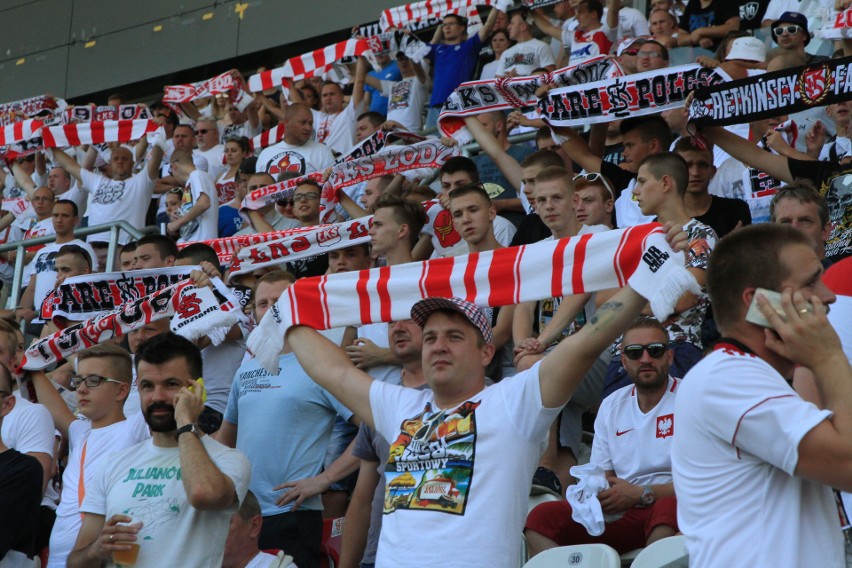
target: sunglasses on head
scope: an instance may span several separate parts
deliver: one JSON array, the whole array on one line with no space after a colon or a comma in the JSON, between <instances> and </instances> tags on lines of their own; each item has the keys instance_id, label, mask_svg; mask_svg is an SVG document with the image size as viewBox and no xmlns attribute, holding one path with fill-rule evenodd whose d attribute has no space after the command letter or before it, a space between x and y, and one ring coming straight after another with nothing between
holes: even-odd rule
<instances>
[{"instance_id":1,"label":"sunglasses on head","mask_svg":"<svg viewBox=\"0 0 852 568\"><path fill-rule=\"evenodd\" d=\"M786 32L790 35L794 35L799 32L802 28L798 25L792 24L784 26L779 26L772 29L774 36L779 36Z\"/></svg>"},{"instance_id":2,"label":"sunglasses on head","mask_svg":"<svg viewBox=\"0 0 852 568\"><path fill-rule=\"evenodd\" d=\"M633 344L623 347L623 353L629 360L639 360L642 356L643 352L647 351L650 356L655 359L661 358L667 352L667 345L663 343L652 343L647 345Z\"/></svg>"},{"instance_id":3,"label":"sunglasses on head","mask_svg":"<svg viewBox=\"0 0 852 568\"><path fill-rule=\"evenodd\" d=\"M586 174L579 174L574 176L573 180L575 183L578 179L582 179L591 184L599 183L604 186L614 199L614 192L607 179L602 175L598 173L588 173Z\"/></svg>"}]
</instances>

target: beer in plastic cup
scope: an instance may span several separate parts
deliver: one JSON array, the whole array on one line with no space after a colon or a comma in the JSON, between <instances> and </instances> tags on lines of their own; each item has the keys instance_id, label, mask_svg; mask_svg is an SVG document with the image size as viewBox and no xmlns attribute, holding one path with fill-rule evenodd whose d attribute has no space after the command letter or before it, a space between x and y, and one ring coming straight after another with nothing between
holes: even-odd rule
<instances>
[{"instance_id":1,"label":"beer in plastic cup","mask_svg":"<svg viewBox=\"0 0 852 568\"><path fill-rule=\"evenodd\" d=\"M123 566L132 566L136 564L140 548L139 543L125 543L130 546L130 550L121 550L113 551L112 556L113 561L116 565Z\"/></svg>"}]
</instances>

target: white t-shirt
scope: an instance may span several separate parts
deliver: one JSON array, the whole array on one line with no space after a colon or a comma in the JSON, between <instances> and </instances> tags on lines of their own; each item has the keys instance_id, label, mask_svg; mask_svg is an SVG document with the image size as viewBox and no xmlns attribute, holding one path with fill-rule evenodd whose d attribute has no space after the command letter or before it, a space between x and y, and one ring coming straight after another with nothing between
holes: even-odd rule
<instances>
[{"instance_id":1,"label":"white t-shirt","mask_svg":"<svg viewBox=\"0 0 852 568\"><path fill-rule=\"evenodd\" d=\"M279 566L279 558L278 557L261 551L248 562L245 566L245 568L267 568L275 566ZM285 565L280 563L283 568L296 568L296 564L290 562Z\"/></svg>"},{"instance_id":2,"label":"white t-shirt","mask_svg":"<svg viewBox=\"0 0 852 568\"><path fill-rule=\"evenodd\" d=\"M202 194L206 194L209 201L209 206L202 214L180 228L180 237L177 242L182 243L215 239L218 237L218 193L212 180L206 172L194 170L189 176L184 188L181 206L181 215L185 214L195 205Z\"/></svg>"},{"instance_id":3,"label":"white t-shirt","mask_svg":"<svg viewBox=\"0 0 852 568\"><path fill-rule=\"evenodd\" d=\"M563 29L562 34L562 40L564 45L569 46L568 54L570 67L576 65L600 55L607 55L611 49L617 32L604 24L600 27L589 31L582 31L578 29L570 30Z\"/></svg>"},{"instance_id":4,"label":"white t-shirt","mask_svg":"<svg viewBox=\"0 0 852 568\"><path fill-rule=\"evenodd\" d=\"M245 137L250 139L260 134L262 130L262 126L260 122L253 128L249 120L246 120L243 124L218 125L220 136L220 140L224 141L229 138L234 138Z\"/></svg>"},{"instance_id":5,"label":"white t-shirt","mask_svg":"<svg viewBox=\"0 0 852 568\"><path fill-rule=\"evenodd\" d=\"M104 224L119 220L124 220L134 227L141 228L145 226L145 219L156 181L148 178L147 167L126 180L115 180L81 168L82 189L89 191L88 212L89 226ZM87 236L87 242L106 242L109 238L108 231ZM126 244L131 238L125 231L119 231L119 244Z\"/></svg>"},{"instance_id":6,"label":"white t-shirt","mask_svg":"<svg viewBox=\"0 0 852 568\"><path fill-rule=\"evenodd\" d=\"M16 242L33 238L55 234L55 230L52 221L51 216L39 222L35 216L22 215L22 216L13 221L10 227L9 242Z\"/></svg>"},{"instance_id":7,"label":"white t-shirt","mask_svg":"<svg viewBox=\"0 0 852 568\"><path fill-rule=\"evenodd\" d=\"M55 261L60 249L67 245L76 245L81 247L89 254L92 264L92 272L97 272L99 267L97 257L92 247L80 239L74 239L68 242L60 244L50 243L41 248L35 255L32 261L28 264L23 277L23 285L27 286L32 277L36 278L35 286L34 304L33 308L38 312L47 294L55 288L57 273L55 267Z\"/></svg>"},{"instance_id":8,"label":"white t-shirt","mask_svg":"<svg viewBox=\"0 0 852 568\"><path fill-rule=\"evenodd\" d=\"M632 38L646 36L650 36L649 24L643 13L637 9L627 6L622 6L618 13L618 28L615 43L617 46L624 38ZM601 21L606 22L608 8L604 6Z\"/></svg>"},{"instance_id":9,"label":"white t-shirt","mask_svg":"<svg viewBox=\"0 0 852 568\"><path fill-rule=\"evenodd\" d=\"M201 442L216 467L233 482L238 499L230 508L216 511L199 511L189 504L181 476L181 464L178 447L157 447L149 440L110 455L98 470L86 492L81 511L102 515L108 519L116 514L124 514L144 524L137 536L141 545L136 568L162 567L165 558L170 566L221 566L231 516L238 510L247 491L250 474L250 464L243 453L220 444L209 436L202 436ZM115 566L111 561L106 566Z\"/></svg>"},{"instance_id":10,"label":"white t-shirt","mask_svg":"<svg viewBox=\"0 0 852 568\"><path fill-rule=\"evenodd\" d=\"M469 250L467 244L455 229L452 220L451 213L442 207L438 201L431 201L423 203L427 216L427 221L421 232L430 235L434 251L431 258L463 255L468 254ZM513 224L502 216L496 216L492 224L496 240L503 246L509 246L517 230Z\"/></svg>"},{"instance_id":11,"label":"white t-shirt","mask_svg":"<svg viewBox=\"0 0 852 568\"><path fill-rule=\"evenodd\" d=\"M656 216L652 215L644 215L641 211L638 202L633 199L634 196L632 191L636 184L636 179L633 178L614 203L616 219L618 228L624 228L652 222Z\"/></svg>"},{"instance_id":12,"label":"white t-shirt","mask_svg":"<svg viewBox=\"0 0 852 568\"><path fill-rule=\"evenodd\" d=\"M50 537L50 554L48 568L65 568L67 556L73 549L82 522L79 512L79 488L81 461L83 466L83 488L89 487L97 471L109 454L135 445L149 438L151 434L141 412L132 417L102 428L92 429L91 424L88 420L78 420L69 425L69 457L62 477L63 487L60 503L56 512L56 519ZM81 460L84 445L85 447L85 460Z\"/></svg>"},{"instance_id":13,"label":"white t-shirt","mask_svg":"<svg viewBox=\"0 0 852 568\"><path fill-rule=\"evenodd\" d=\"M525 42L518 43L505 51L502 56L498 67L495 74L499 77L504 75L509 71L514 69L518 76L529 76L534 69L554 65L555 61L548 45L541 41L533 38Z\"/></svg>"},{"instance_id":14,"label":"white t-shirt","mask_svg":"<svg viewBox=\"0 0 852 568\"><path fill-rule=\"evenodd\" d=\"M720 342L712 352L691 369L681 383L675 405L677 431L672 450L672 465L678 504L678 525L686 536L691 566L741 566L774 568L782 566L844 566L843 545L837 509L831 489L821 483L795 476L800 442L809 431L832 415L804 401L768 363L734 345Z\"/></svg>"},{"instance_id":15,"label":"white t-shirt","mask_svg":"<svg viewBox=\"0 0 852 568\"><path fill-rule=\"evenodd\" d=\"M636 485L671 483L671 445L675 433L674 402L679 381L669 376L667 389L658 404L644 415L639 408L635 386L629 385L619 389L602 401L595 422L595 433L590 461L605 470L613 470L618 477Z\"/></svg>"},{"instance_id":16,"label":"white t-shirt","mask_svg":"<svg viewBox=\"0 0 852 568\"><path fill-rule=\"evenodd\" d=\"M355 144L356 119L363 111L364 107L363 100L361 106L357 108L350 102L339 112L335 114L330 114L312 109L317 141L326 145L334 151L343 154L348 153Z\"/></svg>"},{"instance_id":17,"label":"white t-shirt","mask_svg":"<svg viewBox=\"0 0 852 568\"><path fill-rule=\"evenodd\" d=\"M54 445L55 439L58 435L50 413L44 405L30 402L19 392L15 392L16 403L11 412L3 419L0 437L6 446L24 454L35 453L43 453L53 459ZM58 496L49 482L42 501L42 505L55 509Z\"/></svg>"},{"instance_id":18,"label":"white t-shirt","mask_svg":"<svg viewBox=\"0 0 852 568\"><path fill-rule=\"evenodd\" d=\"M311 140L300 146L291 145L283 141L263 149L258 157L256 165L256 172L267 172L274 176L286 171L303 174L321 171L334 164L334 157L328 146Z\"/></svg>"},{"instance_id":19,"label":"white t-shirt","mask_svg":"<svg viewBox=\"0 0 852 568\"><path fill-rule=\"evenodd\" d=\"M385 486L384 514L375 567L467 566L516 567L520 553L521 533L527 513L531 478L547 442L547 431L560 409L542 407L538 363L530 369L486 388L455 408L441 409L436 405L432 391L421 391L375 381L371 384L370 399L376 431L391 443L389 458L384 468Z\"/></svg>"},{"instance_id":20,"label":"white t-shirt","mask_svg":"<svg viewBox=\"0 0 852 568\"><path fill-rule=\"evenodd\" d=\"M422 126L422 110L427 92L426 84L422 83L415 77L404 78L399 81L382 81L382 96L388 97L388 104L387 119L399 122L407 129L414 132L421 130Z\"/></svg>"},{"instance_id":21,"label":"white t-shirt","mask_svg":"<svg viewBox=\"0 0 852 568\"><path fill-rule=\"evenodd\" d=\"M205 151L198 149L194 150L204 158L207 162L207 170L206 170L213 180L217 180L229 169L228 165L224 163L224 147L221 143Z\"/></svg>"},{"instance_id":22,"label":"white t-shirt","mask_svg":"<svg viewBox=\"0 0 852 568\"><path fill-rule=\"evenodd\" d=\"M376 323L360 326L357 330L357 337L368 339L374 343L377 347L384 348L389 348L389 323ZM396 365L377 365L366 370L367 373L376 380L387 382L392 382L399 377L400 371L400 366Z\"/></svg>"}]
</instances>

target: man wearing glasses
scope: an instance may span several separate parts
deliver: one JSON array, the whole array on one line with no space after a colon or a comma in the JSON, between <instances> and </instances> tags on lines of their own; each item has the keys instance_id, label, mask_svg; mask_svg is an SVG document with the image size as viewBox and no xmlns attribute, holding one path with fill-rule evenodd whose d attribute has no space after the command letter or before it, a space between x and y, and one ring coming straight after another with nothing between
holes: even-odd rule
<instances>
[{"instance_id":1,"label":"man wearing glasses","mask_svg":"<svg viewBox=\"0 0 852 568\"><path fill-rule=\"evenodd\" d=\"M624 334L624 346L621 358L632 384L625 386L603 401L595 419L595 435L590 463L603 469L610 487L597 495L604 515L622 515L616 520L606 523L603 535L591 536L583 525L573 520L571 503L564 501L547 502L535 507L527 519L525 532L531 556L553 547L589 543L604 543L623 553L676 534L676 507L671 470L671 446L675 430L674 402L679 380L668 375L674 353L668 348L668 332L656 319L640 316Z\"/></svg>"},{"instance_id":2,"label":"man wearing glasses","mask_svg":"<svg viewBox=\"0 0 852 568\"><path fill-rule=\"evenodd\" d=\"M129 392L132 378L131 356L118 346L108 343L93 347L77 355L77 374L70 379L70 388L75 392L78 412L87 420L78 420L45 375L40 372L33 373L32 377L39 401L47 407L53 418L55 426L69 442L69 457L63 475L63 489L55 523L51 535L48 567L64 567L81 525L80 504L93 479L93 474L111 453L134 445L149 438L150 434L142 413L134 413L129 420L125 420L123 406Z\"/></svg>"},{"instance_id":3,"label":"man wearing glasses","mask_svg":"<svg viewBox=\"0 0 852 568\"><path fill-rule=\"evenodd\" d=\"M804 58L805 65L828 60L827 56L810 54L805 52L805 48L811 40L808 28L808 21L806 15L796 12L788 11L781 14L780 18L770 25L772 40L786 53L798 53Z\"/></svg>"}]
</instances>

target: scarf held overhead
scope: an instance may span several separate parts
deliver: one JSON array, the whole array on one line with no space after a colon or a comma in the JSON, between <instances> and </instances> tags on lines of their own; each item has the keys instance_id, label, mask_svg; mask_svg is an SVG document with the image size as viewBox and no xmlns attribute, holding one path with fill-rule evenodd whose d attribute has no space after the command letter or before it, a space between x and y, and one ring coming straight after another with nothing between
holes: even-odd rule
<instances>
[{"instance_id":1,"label":"scarf held overhead","mask_svg":"<svg viewBox=\"0 0 852 568\"><path fill-rule=\"evenodd\" d=\"M66 320L80 321L92 318L115 309L124 304L152 294L189 277L190 271L200 269L198 266L187 266L137 270L125 272L93 273L67 278L62 284L47 295L42 305L41 318L47 321L56 318L56 324L63 328Z\"/></svg>"},{"instance_id":2,"label":"scarf held overhead","mask_svg":"<svg viewBox=\"0 0 852 568\"><path fill-rule=\"evenodd\" d=\"M700 292L699 284L685 268L683 253L671 250L660 224L649 224L629 228L455 257L443 258L360 271L300 279L286 290L248 338L248 347L265 369L275 371L286 330L293 325L304 325L319 329L410 319L410 309L420 299L430 297L459 297L481 306L494 307L547 298L629 286L649 300L654 314L661 320L672 312L679 297L687 290Z\"/></svg>"},{"instance_id":3,"label":"scarf held overhead","mask_svg":"<svg viewBox=\"0 0 852 568\"><path fill-rule=\"evenodd\" d=\"M321 74L331 68L334 63L345 57L356 57L362 55L371 60L371 64L376 67L373 57L373 53L366 39L349 39L290 59L281 67L250 76L248 83L249 91L258 92L279 87L285 84L285 81L295 81Z\"/></svg>"},{"instance_id":4,"label":"scarf held overhead","mask_svg":"<svg viewBox=\"0 0 852 568\"><path fill-rule=\"evenodd\" d=\"M695 89L722 81L711 69L702 68L696 65L686 65L678 67L666 68L588 84L578 85L552 90L539 100L537 108L544 122L555 126L570 127L593 123L610 122L621 118L641 116L681 107L688 94Z\"/></svg>"},{"instance_id":5,"label":"scarf held overhead","mask_svg":"<svg viewBox=\"0 0 852 568\"><path fill-rule=\"evenodd\" d=\"M79 146L85 144L99 144L109 142L127 142L143 138L148 133L155 132L160 126L152 120L138 120L98 121L82 124L69 124L43 128L40 133L45 148L73 146Z\"/></svg>"},{"instance_id":6,"label":"scarf held overhead","mask_svg":"<svg viewBox=\"0 0 852 568\"><path fill-rule=\"evenodd\" d=\"M124 303L113 310L64 329L36 341L25 351L22 367L26 369L42 369L73 354L140 328L156 320L171 317L170 329L174 332L192 341L203 336L209 336L214 345L221 343L230 327L239 322L239 308L219 278L213 278L213 288L198 287L189 280L183 280L146 296Z\"/></svg>"},{"instance_id":7,"label":"scarf held overhead","mask_svg":"<svg viewBox=\"0 0 852 568\"><path fill-rule=\"evenodd\" d=\"M383 31L393 28L402 28L421 21L437 18L442 18L449 14L467 13L469 7L480 5L492 6L501 11L505 12L513 5L513 0L426 0L422 1L387 9L382 12L380 19L380 26Z\"/></svg>"},{"instance_id":8,"label":"scarf held overhead","mask_svg":"<svg viewBox=\"0 0 852 568\"><path fill-rule=\"evenodd\" d=\"M689 121L699 126L723 126L796 113L815 107L821 107L852 99L852 56L799 67L786 69L721 84L697 90L689 110Z\"/></svg>"},{"instance_id":9,"label":"scarf held overhead","mask_svg":"<svg viewBox=\"0 0 852 568\"><path fill-rule=\"evenodd\" d=\"M67 107L66 101L45 95L0 104L0 125L4 126L17 122L36 117L40 117L44 123L52 123L56 120L59 120L60 116Z\"/></svg>"},{"instance_id":10,"label":"scarf held overhead","mask_svg":"<svg viewBox=\"0 0 852 568\"><path fill-rule=\"evenodd\" d=\"M533 76L495 79L462 83L448 98L443 107L439 119L439 128L443 135L455 138L462 143L470 141L471 137L464 124L464 117L499 110L505 110L535 105L539 101L536 92L542 85L553 83L564 86L591 83L622 76L624 74L619 65L612 59L605 56L600 56L577 65L556 70L551 73Z\"/></svg>"},{"instance_id":11,"label":"scarf held overhead","mask_svg":"<svg viewBox=\"0 0 852 568\"><path fill-rule=\"evenodd\" d=\"M322 183L320 211L321 222L327 223L334 214L334 207L338 202L337 191L342 188L389 174L424 168L439 168L450 158L460 154L460 149L456 146L446 146L437 140L425 140L409 146L395 146L387 148L382 152L335 164L327 180L323 183L321 174L317 172L257 189L248 194L241 204L243 208L256 210L283 199L291 199L294 190L308 177Z\"/></svg>"},{"instance_id":12,"label":"scarf held overhead","mask_svg":"<svg viewBox=\"0 0 852 568\"><path fill-rule=\"evenodd\" d=\"M228 278L263 268L314 256L336 250L370 242L369 232L372 216L313 228L309 231L290 235L281 239L262 243L242 249L232 261Z\"/></svg>"}]
</instances>

